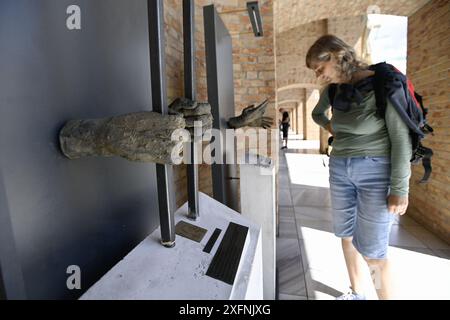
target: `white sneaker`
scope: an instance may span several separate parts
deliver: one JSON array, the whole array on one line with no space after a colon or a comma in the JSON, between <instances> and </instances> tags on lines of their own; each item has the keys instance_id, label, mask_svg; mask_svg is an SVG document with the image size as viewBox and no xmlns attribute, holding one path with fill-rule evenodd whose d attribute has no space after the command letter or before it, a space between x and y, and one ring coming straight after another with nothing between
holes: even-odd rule
<instances>
[{"instance_id":1,"label":"white sneaker","mask_svg":"<svg viewBox=\"0 0 450 320\"><path fill-rule=\"evenodd\" d=\"M356 293L352 291L350 292L342 295L336 298L336 300L366 300L366 297L363 295Z\"/></svg>"}]
</instances>

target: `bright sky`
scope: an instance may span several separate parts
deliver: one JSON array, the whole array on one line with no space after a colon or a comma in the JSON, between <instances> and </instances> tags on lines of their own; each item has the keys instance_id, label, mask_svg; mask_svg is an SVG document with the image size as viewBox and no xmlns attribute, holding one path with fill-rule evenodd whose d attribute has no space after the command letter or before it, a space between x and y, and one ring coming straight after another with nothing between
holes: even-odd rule
<instances>
[{"instance_id":1,"label":"bright sky","mask_svg":"<svg viewBox=\"0 0 450 320\"><path fill-rule=\"evenodd\" d=\"M385 61L392 64L405 74L406 72L407 38L407 17L388 15L368 14L369 23L372 27L372 31L369 36L369 41L371 49L372 61L373 64Z\"/></svg>"}]
</instances>

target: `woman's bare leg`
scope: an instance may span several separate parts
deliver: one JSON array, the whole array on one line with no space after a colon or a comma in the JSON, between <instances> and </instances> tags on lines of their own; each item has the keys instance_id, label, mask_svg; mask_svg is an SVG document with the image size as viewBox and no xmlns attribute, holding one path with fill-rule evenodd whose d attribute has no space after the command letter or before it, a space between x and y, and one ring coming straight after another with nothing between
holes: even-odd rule
<instances>
[{"instance_id":1,"label":"woman's bare leg","mask_svg":"<svg viewBox=\"0 0 450 320\"><path fill-rule=\"evenodd\" d=\"M372 279L379 299L382 300L387 300L392 298L392 287L390 262L386 259L380 260L382 259L366 259L367 263L368 263Z\"/></svg>"},{"instance_id":2,"label":"woman's bare leg","mask_svg":"<svg viewBox=\"0 0 450 320\"><path fill-rule=\"evenodd\" d=\"M352 238L342 238L342 246L349 276L352 288L353 291L359 294L364 294L364 270L365 266L364 259L361 255L352 244Z\"/></svg>"}]
</instances>

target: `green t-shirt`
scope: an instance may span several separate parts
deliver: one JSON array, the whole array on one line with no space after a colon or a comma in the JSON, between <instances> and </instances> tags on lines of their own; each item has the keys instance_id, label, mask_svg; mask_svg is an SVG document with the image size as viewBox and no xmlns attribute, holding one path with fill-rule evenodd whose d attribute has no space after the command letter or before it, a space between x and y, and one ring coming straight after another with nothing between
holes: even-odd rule
<instances>
[{"instance_id":1,"label":"green t-shirt","mask_svg":"<svg viewBox=\"0 0 450 320\"><path fill-rule=\"evenodd\" d=\"M408 194L409 190L409 181L411 174L410 160L412 156L411 139L408 128L388 99L385 117L384 119L380 118L376 115L376 108L375 95L373 90L369 92L365 95L363 100L359 105L353 104L349 111L345 112L334 109L331 121L326 115L328 109L331 107L328 96L328 85L322 92L318 103L312 112L312 116L315 122L324 128L330 121L334 134L334 140L331 155L337 157L385 156L391 156L391 187L390 194L404 196Z\"/></svg>"}]
</instances>

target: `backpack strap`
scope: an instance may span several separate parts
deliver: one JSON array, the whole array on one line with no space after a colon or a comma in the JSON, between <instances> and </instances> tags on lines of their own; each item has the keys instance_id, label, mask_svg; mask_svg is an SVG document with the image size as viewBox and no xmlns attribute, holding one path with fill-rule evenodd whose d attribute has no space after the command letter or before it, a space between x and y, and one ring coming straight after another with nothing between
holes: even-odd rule
<instances>
[{"instance_id":1,"label":"backpack strap","mask_svg":"<svg viewBox=\"0 0 450 320\"><path fill-rule=\"evenodd\" d=\"M333 103L337 90L337 84L330 84L328 87L328 96L329 102L331 106L333 112Z\"/></svg>"},{"instance_id":2,"label":"backpack strap","mask_svg":"<svg viewBox=\"0 0 450 320\"><path fill-rule=\"evenodd\" d=\"M385 88L385 82L387 75L389 71L387 63L379 63L369 67L369 69L375 72L374 81L373 86L374 84L374 89L377 111L377 117L384 119L387 106L387 96Z\"/></svg>"},{"instance_id":3,"label":"backpack strap","mask_svg":"<svg viewBox=\"0 0 450 320\"><path fill-rule=\"evenodd\" d=\"M420 139L424 138L424 133L421 129L424 121L422 112L409 92L408 81L406 77L392 66L384 62L368 67L375 72L375 85L374 89L376 98L377 108L380 114L385 114L387 98L396 110L404 122L414 134L418 135ZM414 145L414 149L418 147L418 145Z\"/></svg>"},{"instance_id":4,"label":"backpack strap","mask_svg":"<svg viewBox=\"0 0 450 320\"><path fill-rule=\"evenodd\" d=\"M434 135L434 129L426 122L426 118L428 113L428 108L425 108L423 104L423 99L421 95L414 91L414 96L416 100L420 106L421 111L422 110L424 121L423 125L422 130L424 133L425 134L430 134Z\"/></svg>"},{"instance_id":5,"label":"backpack strap","mask_svg":"<svg viewBox=\"0 0 450 320\"><path fill-rule=\"evenodd\" d=\"M330 136L328 140L328 145L326 151L327 156L330 157L330 146L331 148L334 141L334 137L332 136Z\"/></svg>"},{"instance_id":6,"label":"backpack strap","mask_svg":"<svg viewBox=\"0 0 450 320\"><path fill-rule=\"evenodd\" d=\"M417 164L421 161L424 168L424 175L420 181L419 183L424 184L428 182L432 172L431 159L433 155L433 153L432 149L425 147L419 143L419 146L415 152L413 156L412 162L413 164Z\"/></svg>"},{"instance_id":7,"label":"backpack strap","mask_svg":"<svg viewBox=\"0 0 450 320\"><path fill-rule=\"evenodd\" d=\"M432 150L421 145L420 141L426 133L432 133L433 129L426 123L425 119L428 111L423 105L422 97L416 93L412 82L405 77L401 72L391 65L384 62L369 66L369 69L375 72L373 84L377 110L377 116L384 119L386 112L388 98L404 122L410 130L412 139L413 157L410 162L417 164L421 160L425 171L420 183L427 183L432 173L431 158L433 154ZM333 103L337 90L337 84L331 84L328 88L328 97L333 110ZM330 137L328 144L329 148L332 145L333 137Z\"/></svg>"}]
</instances>

